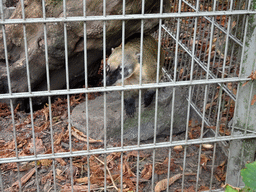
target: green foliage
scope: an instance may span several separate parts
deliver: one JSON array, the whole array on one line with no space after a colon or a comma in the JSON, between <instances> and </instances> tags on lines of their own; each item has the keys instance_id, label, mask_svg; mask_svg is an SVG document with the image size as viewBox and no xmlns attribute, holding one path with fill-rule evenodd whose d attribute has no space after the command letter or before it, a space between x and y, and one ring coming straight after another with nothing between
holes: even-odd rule
<instances>
[{"instance_id":1,"label":"green foliage","mask_svg":"<svg viewBox=\"0 0 256 192\"><path fill-rule=\"evenodd\" d=\"M225 191L226 192L239 192L237 190L232 188L231 186L227 185Z\"/></svg>"},{"instance_id":2,"label":"green foliage","mask_svg":"<svg viewBox=\"0 0 256 192\"><path fill-rule=\"evenodd\" d=\"M255 162L246 164L246 168L241 170L241 174L243 182L245 183L245 187L242 189L238 191L238 190L232 188L231 186L227 185L225 191L226 192L256 192L256 160Z\"/></svg>"},{"instance_id":3,"label":"green foliage","mask_svg":"<svg viewBox=\"0 0 256 192\"><path fill-rule=\"evenodd\" d=\"M241 174L243 181L247 187L251 189L252 191L256 191L256 160L255 162L246 164L246 168L241 170Z\"/></svg>"}]
</instances>

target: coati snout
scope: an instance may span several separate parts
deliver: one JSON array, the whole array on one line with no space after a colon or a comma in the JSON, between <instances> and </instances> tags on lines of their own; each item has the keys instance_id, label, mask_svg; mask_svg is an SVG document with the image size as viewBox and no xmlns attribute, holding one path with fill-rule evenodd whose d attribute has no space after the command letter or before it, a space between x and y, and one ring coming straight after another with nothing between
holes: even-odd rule
<instances>
[{"instance_id":1,"label":"coati snout","mask_svg":"<svg viewBox=\"0 0 256 192\"><path fill-rule=\"evenodd\" d=\"M134 85L139 84L140 72L140 55L141 57L140 48L140 38L138 37L127 41L124 47L124 63L123 67L124 77L124 85ZM154 38L149 35L145 35L143 39L143 49L142 76L142 84L149 83L155 83L157 75L157 57L158 47L157 42ZM108 59L107 64L106 86L115 85L122 85L122 48L117 46L112 52ZM138 90L132 90L130 91L125 91L124 98L125 108L127 116L133 116L136 110L135 105L135 98L138 97ZM144 96L144 106L146 107L150 105L152 101L155 94L155 91L148 89L141 89ZM161 49L160 64L160 73L164 62L164 57Z\"/></svg>"},{"instance_id":2,"label":"coati snout","mask_svg":"<svg viewBox=\"0 0 256 192\"><path fill-rule=\"evenodd\" d=\"M106 85L108 86L113 85L117 83L120 83L121 85L122 78L122 55L121 57L121 61L115 60L113 58L113 54L114 54L114 58L116 54L113 53L110 56L108 62L108 66L106 80ZM128 53L127 55L125 52L124 61L124 80L131 77L133 75L134 71L134 67L137 65L133 59L136 59L131 57L133 56ZM117 63L121 63L121 64L116 67L112 64L116 62ZM113 51L115 51L114 49ZM118 54L120 53L116 53ZM137 57L139 57L138 55ZM138 59L139 61L139 58ZM137 62L138 64L138 61Z\"/></svg>"}]
</instances>

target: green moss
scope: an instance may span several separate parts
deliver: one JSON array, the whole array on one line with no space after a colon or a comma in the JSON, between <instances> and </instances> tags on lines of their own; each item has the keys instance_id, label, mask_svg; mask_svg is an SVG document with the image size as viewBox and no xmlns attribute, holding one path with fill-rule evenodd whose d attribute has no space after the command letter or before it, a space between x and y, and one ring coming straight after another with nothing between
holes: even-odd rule
<instances>
[{"instance_id":1,"label":"green moss","mask_svg":"<svg viewBox=\"0 0 256 192\"><path fill-rule=\"evenodd\" d=\"M48 4L50 4L54 6L56 6L58 4L63 2L63 0L46 0L46 4L50 5Z\"/></svg>"},{"instance_id":2,"label":"green moss","mask_svg":"<svg viewBox=\"0 0 256 192\"><path fill-rule=\"evenodd\" d=\"M154 120L155 116L155 111L154 107L151 108L146 110L141 113L141 124L143 124L151 121L151 123L153 118ZM137 127L138 125L138 114L137 112L134 116L134 118L127 118L124 123L124 130L128 129L132 127ZM162 119L163 115L164 117L164 112L162 108L158 107L158 118ZM168 121L167 123L169 123Z\"/></svg>"}]
</instances>

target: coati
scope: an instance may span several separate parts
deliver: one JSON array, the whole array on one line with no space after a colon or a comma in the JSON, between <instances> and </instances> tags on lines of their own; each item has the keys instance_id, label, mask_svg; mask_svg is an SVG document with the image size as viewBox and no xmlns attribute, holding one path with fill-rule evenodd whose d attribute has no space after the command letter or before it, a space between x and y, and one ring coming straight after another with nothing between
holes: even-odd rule
<instances>
[{"instance_id":1,"label":"coati","mask_svg":"<svg viewBox=\"0 0 256 192\"><path fill-rule=\"evenodd\" d=\"M124 85L132 85L139 84L140 72L140 44L141 40L139 35L130 40L126 41L124 48ZM157 73L157 61L158 43L153 37L149 35L145 35L143 39L143 51L142 74L142 84L151 83L156 83ZM122 48L121 46L112 50L112 52L107 61L107 67L106 84L107 86L114 85L122 85ZM139 90L124 91L124 101L126 114L129 116L133 116L136 109L135 106L135 99L139 94ZM155 94L155 90L146 89L142 89L142 93L144 96L144 106L146 107L150 105L152 101ZM164 58L162 48L161 50L159 76L160 79L161 75L161 69L164 63Z\"/></svg>"}]
</instances>

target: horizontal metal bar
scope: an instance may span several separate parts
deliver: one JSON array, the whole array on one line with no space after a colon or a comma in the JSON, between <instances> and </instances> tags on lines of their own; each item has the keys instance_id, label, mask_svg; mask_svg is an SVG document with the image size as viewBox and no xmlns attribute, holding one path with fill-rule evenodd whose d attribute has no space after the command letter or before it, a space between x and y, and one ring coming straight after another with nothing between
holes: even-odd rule
<instances>
[{"instance_id":1,"label":"horizontal metal bar","mask_svg":"<svg viewBox=\"0 0 256 192\"><path fill-rule=\"evenodd\" d=\"M53 96L60 95L75 94L86 93L101 92L118 91L122 91L138 89L160 88L167 87L177 87L181 86L200 85L212 84L221 83L235 82L248 81L252 79L248 78L244 78L235 77L231 78L219 79L199 80L187 81L167 82L164 82L157 84L158 83L150 84L135 85L117 86L110 86L105 88L103 87L97 87L85 89L86 88L80 89L70 89L69 91L65 90L53 90L49 92L47 91L38 91L29 93L29 92L16 93L8 94L9 93L4 94L0 94L0 99L8 99L21 98L32 97Z\"/></svg>"},{"instance_id":2,"label":"horizontal metal bar","mask_svg":"<svg viewBox=\"0 0 256 192\"><path fill-rule=\"evenodd\" d=\"M157 13L151 14L141 14L119 15L115 15L99 16L73 17L61 18L63 17L55 18L45 18L47 19L39 18L26 18L25 20L21 19L12 19L0 20L0 25L3 24L20 24L41 23L48 23L65 22L94 21L99 21L120 20L125 20L144 19L148 19L171 18L192 17L214 16L225 15L237 15L252 14L256 14L256 11L239 10L233 11L235 10L231 11L223 11L207 12L209 11L201 12L193 12L171 13L165 13L161 14Z\"/></svg>"},{"instance_id":3,"label":"horizontal metal bar","mask_svg":"<svg viewBox=\"0 0 256 192\"><path fill-rule=\"evenodd\" d=\"M226 29L217 23L216 21L212 22L211 18L210 18L206 16L204 16L205 19L219 29L224 33L227 35L227 33ZM233 35L229 33L229 35L228 33L229 37L242 47L243 45L243 43L237 38ZM191 8L195 10L197 9L190 3L184 0L182 1L189 6Z\"/></svg>"},{"instance_id":4,"label":"horizontal metal bar","mask_svg":"<svg viewBox=\"0 0 256 192\"><path fill-rule=\"evenodd\" d=\"M199 139L193 139L185 141L185 140L180 141L164 142L153 144L155 143L149 144L142 144L139 146L135 145L131 146L116 147L104 149L96 149L88 151L89 150L74 151L71 153L67 152L61 153L55 153L54 155L50 154L38 154L37 157L33 156L24 156L17 158L4 158L0 159L0 164L6 163L19 162L34 161L44 159L63 158L67 158L80 156L91 155L100 154L104 154L118 152L137 151L149 149L167 148L176 146L180 145L184 146L201 144L208 143L214 143L224 141L236 140L245 139L249 139L256 138L256 134L249 134L245 135L236 135L235 137L229 136L216 137L215 139L214 137Z\"/></svg>"},{"instance_id":5,"label":"horizontal metal bar","mask_svg":"<svg viewBox=\"0 0 256 192\"><path fill-rule=\"evenodd\" d=\"M229 95L227 96L230 96L232 100L236 101L236 98L234 94L228 89L226 85L221 85L221 83L218 83L218 85L222 87L224 91ZM207 69L207 65L202 62L198 57L194 56L194 59L206 73L207 71L208 73ZM187 46L180 41L178 41L179 45L192 57L192 53ZM175 40L176 40L175 35L170 32L166 26L162 25L162 28ZM213 72L211 71L209 71L209 73L210 77L214 79L218 79L217 78Z\"/></svg>"}]
</instances>

